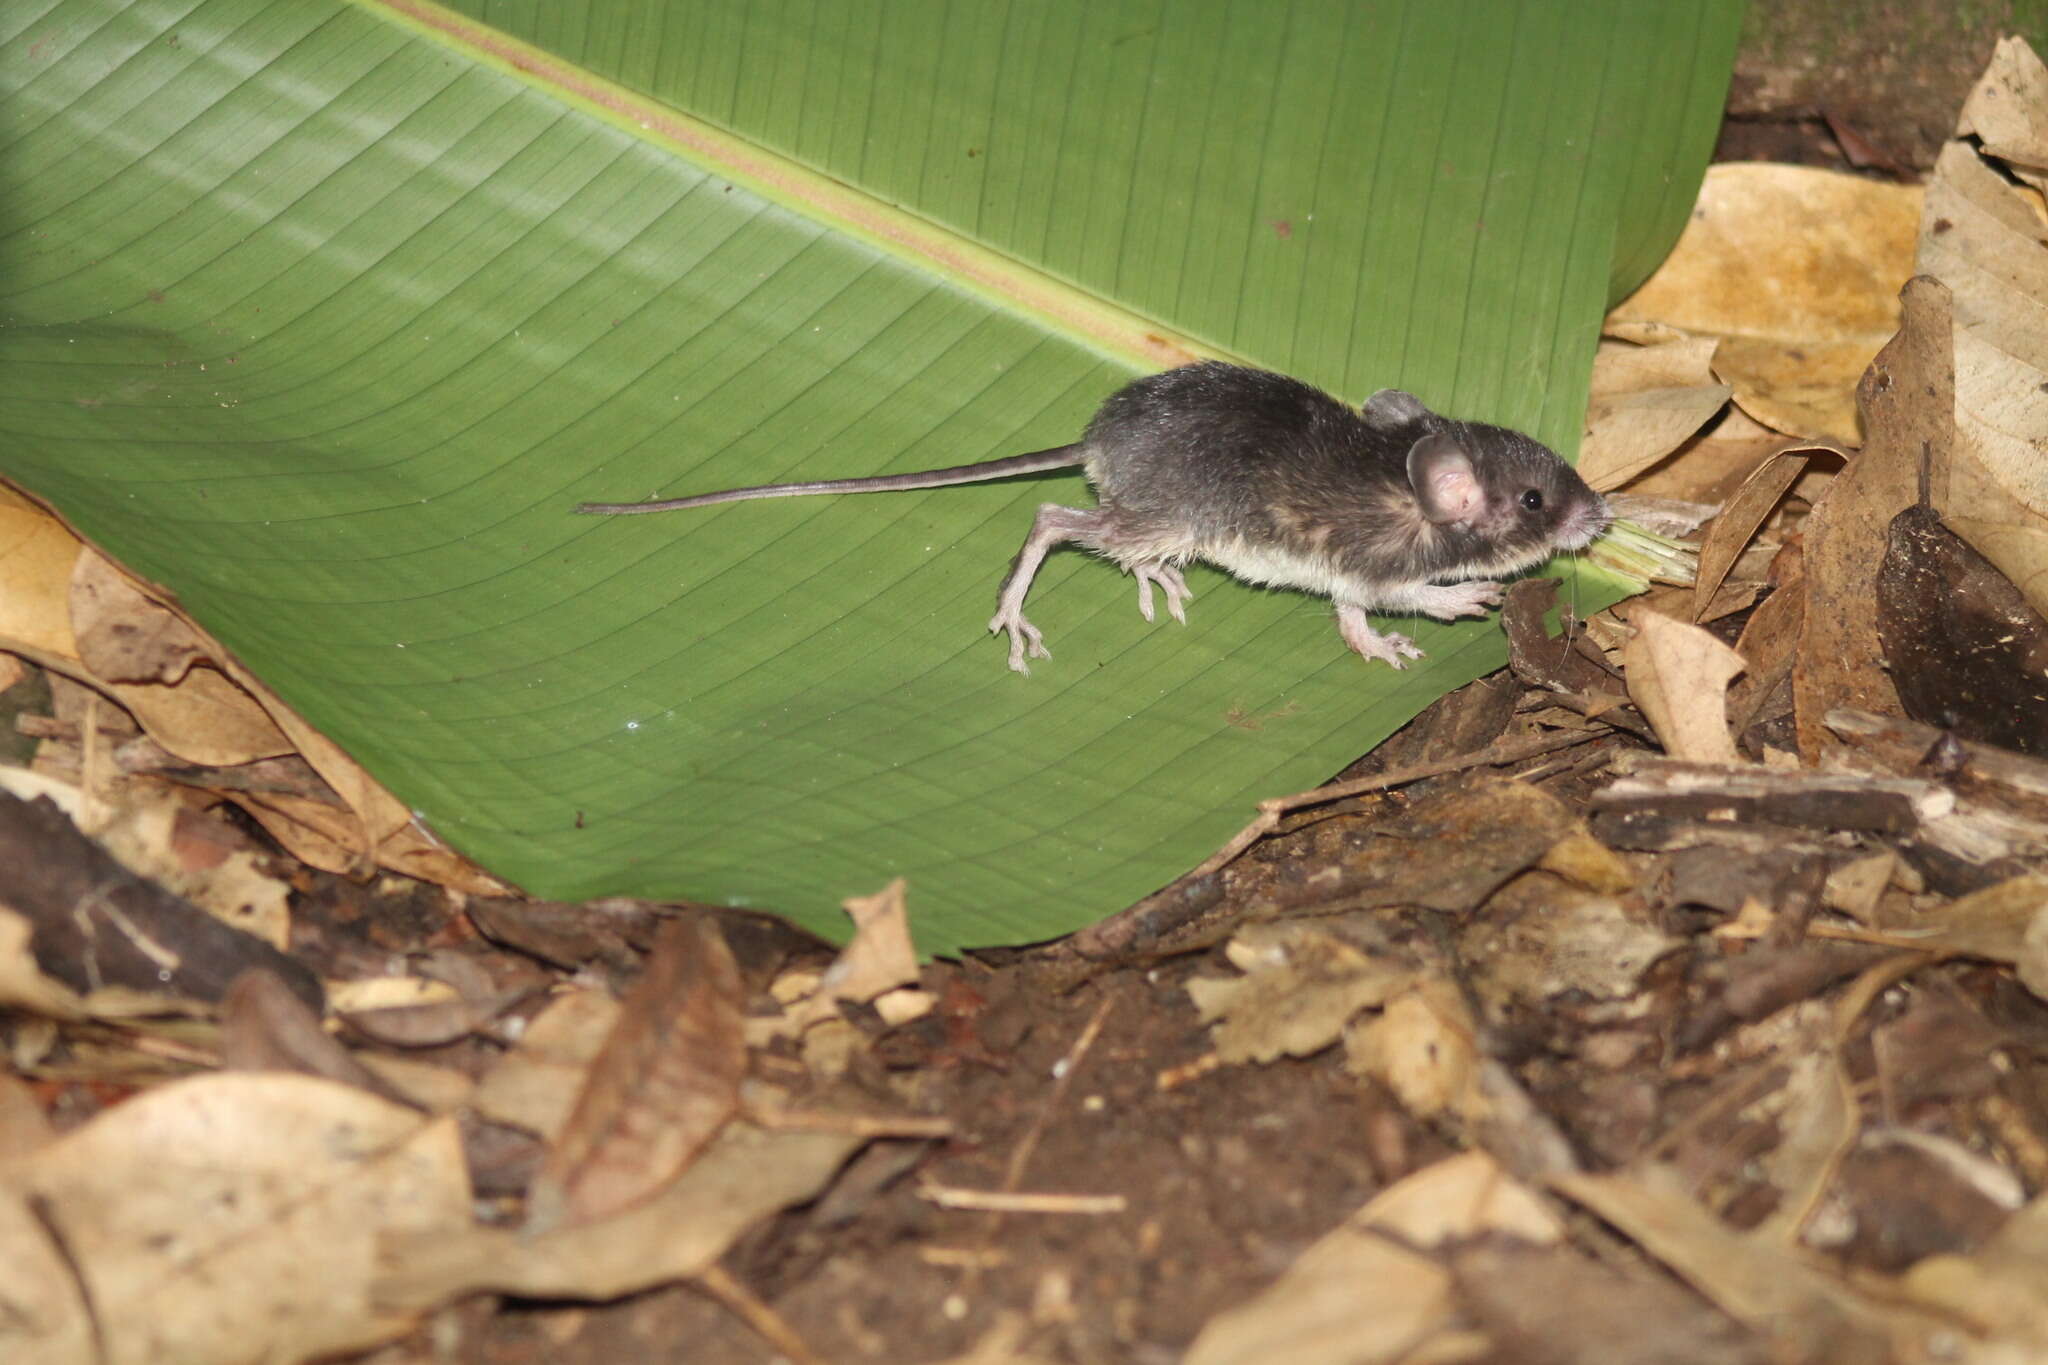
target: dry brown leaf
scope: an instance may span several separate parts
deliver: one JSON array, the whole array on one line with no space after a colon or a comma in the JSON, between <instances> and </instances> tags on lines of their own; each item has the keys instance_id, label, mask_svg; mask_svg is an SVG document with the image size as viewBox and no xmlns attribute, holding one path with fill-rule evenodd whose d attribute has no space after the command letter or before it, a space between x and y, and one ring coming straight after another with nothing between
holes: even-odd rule
<instances>
[{"instance_id":1,"label":"dry brown leaf","mask_svg":"<svg viewBox=\"0 0 2048 1365\"><path fill-rule=\"evenodd\" d=\"M78 539L53 518L8 489L0 488L0 647L42 663L57 659L77 659L77 644L70 626L69 583L81 549Z\"/></svg>"},{"instance_id":2,"label":"dry brown leaf","mask_svg":"<svg viewBox=\"0 0 2048 1365\"><path fill-rule=\"evenodd\" d=\"M473 1101L478 1112L492 1120L524 1128L553 1143L569 1120L589 1068L617 1024L621 1006L602 990L585 988L564 993L527 1025L516 1046L484 1075Z\"/></svg>"},{"instance_id":3,"label":"dry brown leaf","mask_svg":"<svg viewBox=\"0 0 2048 1365\"><path fill-rule=\"evenodd\" d=\"M1769 454L1745 480L1716 519L1701 544L1690 619L1697 623L1702 619L1731 568L1751 542L1757 530L1809 464L1811 452L1803 448L1789 448Z\"/></svg>"},{"instance_id":4,"label":"dry brown leaf","mask_svg":"<svg viewBox=\"0 0 2048 1365\"><path fill-rule=\"evenodd\" d=\"M476 1090L476 1081L463 1071L407 1057L365 1051L351 1055L385 1087L411 1105L434 1115L453 1114L470 1107Z\"/></svg>"},{"instance_id":5,"label":"dry brown leaf","mask_svg":"<svg viewBox=\"0 0 2048 1365\"><path fill-rule=\"evenodd\" d=\"M1616 894L1632 889L1636 882L1636 874L1623 857L1586 831L1573 831L1553 844L1536 866L1588 891Z\"/></svg>"},{"instance_id":6,"label":"dry brown leaf","mask_svg":"<svg viewBox=\"0 0 2048 1365\"><path fill-rule=\"evenodd\" d=\"M1787 446L1788 437L1759 423L1732 405L1696 438L1685 443L1680 450L1629 485L1628 495L1718 506L1726 501L1766 458Z\"/></svg>"},{"instance_id":7,"label":"dry brown leaf","mask_svg":"<svg viewBox=\"0 0 2048 1365\"><path fill-rule=\"evenodd\" d=\"M27 1359L39 1365L106 1365L109 1355L96 1329L92 1311L80 1293L81 1286L63 1247L53 1241L44 1212L7 1187L5 1170L0 1170L0 1252L0 1336L0 1347L10 1359Z\"/></svg>"},{"instance_id":8,"label":"dry brown leaf","mask_svg":"<svg viewBox=\"0 0 2048 1365\"><path fill-rule=\"evenodd\" d=\"M1515 875L1542 859L1559 840L1584 829L1584 823L1557 796L1531 783L1477 776L1446 784L1418 797L1401 812L1390 814L1371 838L1344 855L1336 874L1291 891L1283 904L1321 907L1420 906L1454 915L1468 912Z\"/></svg>"},{"instance_id":9,"label":"dry brown leaf","mask_svg":"<svg viewBox=\"0 0 2048 1365\"><path fill-rule=\"evenodd\" d=\"M1436 1247L1489 1234L1504 1234L1535 1245L1555 1244L1563 1235L1563 1227L1554 1211L1533 1191L1513 1178L1485 1153L1471 1152L1443 1159L1410 1175L1373 1198L1354 1219L1398 1235L1411 1245Z\"/></svg>"},{"instance_id":10,"label":"dry brown leaf","mask_svg":"<svg viewBox=\"0 0 2048 1365\"><path fill-rule=\"evenodd\" d=\"M556 1139L528 1197L529 1227L537 1231L605 1218L647 1199L675 1178L738 1110L739 1086L747 1067L742 1021L745 994L736 960L710 919L669 920L661 929L642 975L622 1003L618 1022L590 1068L570 1120Z\"/></svg>"},{"instance_id":11,"label":"dry brown leaf","mask_svg":"<svg viewBox=\"0 0 2048 1365\"><path fill-rule=\"evenodd\" d=\"M1726 719L1728 682L1746 666L1740 656L1704 629L1649 611L1636 611L1630 618L1637 632L1624 647L1624 669L1630 695L1651 724L1667 753L1680 760L1709 763L1734 763L1740 761Z\"/></svg>"},{"instance_id":12,"label":"dry brown leaf","mask_svg":"<svg viewBox=\"0 0 2048 1365\"><path fill-rule=\"evenodd\" d=\"M1680 338L1659 346L1635 346L1626 342L1602 342L1593 361L1593 384L1585 412L1585 435L1579 444L1579 472L1589 484L1605 493L1618 489L1694 438L1726 403L1732 390L1715 380L1708 365L1714 357L1714 338Z\"/></svg>"},{"instance_id":13,"label":"dry brown leaf","mask_svg":"<svg viewBox=\"0 0 2048 1365\"><path fill-rule=\"evenodd\" d=\"M839 1002L864 1004L891 990L916 983L921 977L908 924L905 881L899 877L874 896L849 898L841 904L855 924L854 936L823 975L817 991L790 1011L790 1029L799 1032L822 1020L837 1017Z\"/></svg>"},{"instance_id":14,"label":"dry brown leaf","mask_svg":"<svg viewBox=\"0 0 2048 1365\"><path fill-rule=\"evenodd\" d=\"M1897 326L1897 293L1912 269L1914 232L1922 197L1917 187L1882 184L1855 176L1786 165L1735 163L1710 167L1680 244L1653 277L1609 316L1608 333L1634 338L1646 324L1663 324L1689 334L1723 338L1715 357L1715 371L1734 387L1736 401L1761 422L1792 436L1859 443L1853 394L1858 376Z\"/></svg>"},{"instance_id":15,"label":"dry brown leaf","mask_svg":"<svg viewBox=\"0 0 2048 1365\"><path fill-rule=\"evenodd\" d=\"M478 869L419 827L385 792L379 798L361 786L370 780L364 774L354 785L360 799L368 799L387 822L403 813L401 824L380 823L369 819L356 807L284 792L224 790L220 793L257 819L294 857L323 870L352 875L362 873L371 862L395 872L473 894L499 896L510 894L506 885ZM335 771L331 763L324 776Z\"/></svg>"},{"instance_id":16,"label":"dry brown leaf","mask_svg":"<svg viewBox=\"0 0 2048 1365\"><path fill-rule=\"evenodd\" d=\"M93 674L105 682L176 684L195 665L211 658L205 642L188 620L149 595L101 555L89 549L80 554L72 574L69 606L78 657Z\"/></svg>"},{"instance_id":17,"label":"dry brown leaf","mask_svg":"<svg viewBox=\"0 0 2048 1365\"><path fill-rule=\"evenodd\" d=\"M1958 123L1958 135L1978 138L1988 153L2025 171L2048 170L2048 68L2024 39L2010 35L2000 40L1990 62L1967 98Z\"/></svg>"},{"instance_id":18,"label":"dry brown leaf","mask_svg":"<svg viewBox=\"0 0 2048 1365\"><path fill-rule=\"evenodd\" d=\"M1596 355L1585 432L1579 455L1578 470L1591 486L1603 492L1621 488L1697 434L1726 403L1732 390L1714 379L1710 365L1717 342L1709 336L1647 346L1603 340Z\"/></svg>"},{"instance_id":19,"label":"dry brown leaf","mask_svg":"<svg viewBox=\"0 0 2048 1365\"><path fill-rule=\"evenodd\" d=\"M1802 627L1805 604L1803 555L1797 549L1781 554L1774 563L1774 571L1781 575L1774 592L1757 606L1737 641L1736 650L1750 665L1730 692L1729 713L1731 723L1738 732L1747 728L1763 706L1770 702L1793 667Z\"/></svg>"},{"instance_id":20,"label":"dry brown leaf","mask_svg":"<svg viewBox=\"0 0 2048 1365\"><path fill-rule=\"evenodd\" d=\"M1530 872L1508 884L1488 901L1485 915L1469 921L1461 933L1460 952L1470 986L1493 1018L1496 1006L1546 1009L1551 998L1570 993L1589 1000L1622 1000L1638 991L1642 975L1661 957L1682 945L1683 940L1660 930L1641 910L1632 914L1617 895L1584 891L1544 872ZM1632 880L1614 891L1634 889Z\"/></svg>"},{"instance_id":21,"label":"dry brown leaf","mask_svg":"<svg viewBox=\"0 0 2048 1365\"><path fill-rule=\"evenodd\" d=\"M320 1016L294 995L274 973L252 968L236 978L221 1001L220 1047L223 1069L234 1071L280 1071L314 1075L375 1091L376 1085L347 1052L321 1025Z\"/></svg>"},{"instance_id":22,"label":"dry brown leaf","mask_svg":"<svg viewBox=\"0 0 2048 1365\"><path fill-rule=\"evenodd\" d=\"M398 1047L431 1047L449 1043L475 1032L523 996L524 988L501 989L487 971L468 953L439 948L416 959L414 968L438 990L423 984L411 998L400 1003L402 988L387 984L364 989L363 996L394 1002L362 1008L343 1009L339 1002L329 1001L352 1029L372 1041Z\"/></svg>"},{"instance_id":23,"label":"dry brown leaf","mask_svg":"<svg viewBox=\"0 0 2048 1365\"><path fill-rule=\"evenodd\" d=\"M2026 192L2015 188L2002 171L2028 168L1998 165L1996 152L1958 139L1944 148L1929 186L1919 248L1918 269L1942 280L1953 297L1956 442L1950 460L1936 470L1933 502L1945 522L2012 580L2036 610L2048 615L2048 462L2042 455L2041 433L2048 428L2048 229ZM2048 122L2048 101L2039 60L2021 43L2002 47L1964 112L1963 129L1985 123L2000 129L2001 144L2030 157L2029 130Z\"/></svg>"},{"instance_id":24,"label":"dry brown leaf","mask_svg":"<svg viewBox=\"0 0 2048 1365\"><path fill-rule=\"evenodd\" d=\"M187 619L154 599L90 547L76 557L70 589L71 621L85 680L111 694L133 714L153 740L170 753L202 766L228 766L292 752L291 743L254 698L207 662L221 654Z\"/></svg>"},{"instance_id":25,"label":"dry brown leaf","mask_svg":"<svg viewBox=\"0 0 2048 1365\"><path fill-rule=\"evenodd\" d=\"M1271 1062L1282 1056L1306 1057L1338 1041L1348 1021L1361 1010L1380 1006L1415 979L1412 969L1368 954L1315 925L1294 920L1251 926L1232 939L1228 956L1245 975L1234 977L1196 977L1186 987L1203 1020L1212 1024L1217 1056L1226 1063Z\"/></svg>"},{"instance_id":26,"label":"dry brown leaf","mask_svg":"<svg viewBox=\"0 0 2048 1365\"><path fill-rule=\"evenodd\" d=\"M144 1092L0 1173L0 1302L31 1307L28 1313L0 1312L0 1358L39 1362L148 1361L155 1365L298 1359L365 1348L408 1331L415 1316L371 1308L367 1292L381 1233L454 1231L468 1226L470 1196L455 1126L322 1079L284 1075L226 1074L175 1082ZM89 1307L71 1279L74 1264L89 1288Z\"/></svg>"},{"instance_id":27,"label":"dry brown leaf","mask_svg":"<svg viewBox=\"0 0 2048 1365\"><path fill-rule=\"evenodd\" d=\"M1674 1280L1639 1259L1613 1256L1605 1246L1583 1250L1570 1244L1533 1247L1517 1241L1490 1239L1447 1249L1445 1258L1454 1272L1462 1313L1492 1340L1505 1346L1485 1359L1541 1365L1768 1365L1770 1358L1759 1339Z\"/></svg>"},{"instance_id":28,"label":"dry brown leaf","mask_svg":"<svg viewBox=\"0 0 2048 1365\"><path fill-rule=\"evenodd\" d=\"M1993 744L2024 753L2048 754L2048 619L2029 604L2008 578L1943 523L1930 505L1914 504L1891 521L1888 550L1875 581L1879 635L1890 680L1908 717L1953 731L1957 740Z\"/></svg>"},{"instance_id":29,"label":"dry brown leaf","mask_svg":"<svg viewBox=\"0 0 2048 1365\"><path fill-rule=\"evenodd\" d=\"M2016 964L2020 978L2036 995L2048 1000L2048 874L2022 874L1921 912L1908 928L1892 930L1892 934L1929 953L1957 954Z\"/></svg>"},{"instance_id":30,"label":"dry brown leaf","mask_svg":"<svg viewBox=\"0 0 2048 1365\"><path fill-rule=\"evenodd\" d=\"M1944 147L1930 184L1917 261L1921 272L1939 277L1956 298L1955 314L1961 330L1974 332L2035 373L2048 368L2048 340L2038 332L2041 311L2048 296L2048 264L2042 260L2048 229L2023 190L2016 189L1995 164L1969 144L1957 140Z\"/></svg>"},{"instance_id":31,"label":"dry brown leaf","mask_svg":"<svg viewBox=\"0 0 2048 1365\"><path fill-rule=\"evenodd\" d=\"M1684 1176L1670 1167L1656 1166L1610 1175L1569 1174L1552 1177L1555 1187L1618 1229L1740 1321L1767 1333L1786 1359L1815 1361L1937 1359L1944 1340L1953 1340L1954 1324L1894 1304L1882 1284L1867 1298L1846 1281L1834 1278L1776 1235L1757 1236L1736 1231L1692 1199Z\"/></svg>"},{"instance_id":32,"label":"dry brown leaf","mask_svg":"<svg viewBox=\"0 0 2048 1365\"><path fill-rule=\"evenodd\" d=\"M1353 1029L1347 1037L1347 1068L1355 1074L1373 1077L1383 1083L1412 1114L1425 1120L1448 1112L1473 1121L1484 1116L1479 1074L1483 1063L1476 1049L1477 1028L1455 986L1441 978L1425 978L1391 1000L1380 1014Z\"/></svg>"},{"instance_id":33,"label":"dry brown leaf","mask_svg":"<svg viewBox=\"0 0 2048 1365\"><path fill-rule=\"evenodd\" d=\"M1471 1357L1431 1354L1431 1345L1449 1348L1458 1312L1451 1274L1427 1250L1496 1233L1543 1246L1558 1243L1563 1228L1541 1199L1502 1170L1490 1157L1476 1151L1437 1162L1390 1187L1300 1256L1275 1284L1248 1302L1216 1315L1206 1324L1185 1357L1186 1365L1263 1365L1267 1362L1344 1362L1348 1365Z\"/></svg>"},{"instance_id":34,"label":"dry brown leaf","mask_svg":"<svg viewBox=\"0 0 2048 1365\"><path fill-rule=\"evenodd\" d=\"M1831 485L1807 522L1804 559L1806 600L1793 676L1796 723L1801 754L1811 762L1826 739L1823 718L1830 709L1846 706L1893 717L1903 714L1897 693L1883 667L1879 642L1875 585L1894 516L1917 499L1923 458L1937 471L1946 466L1954 429L1953 329L1947 289L1924 275L1909 282L1904 292L1901 330L1874 360L1859 390L1869 436L1863 449Z\"/></svg>"},{"instance_id":35,"label":"dry brown leaf","mask_svg":"<svg viewBox=\"0 0 2048 1365\"><path fill-rule=\"evenodd\" d=\"M1828 874L1823 889L1823 904L1865 924L1874 923L1880 899L1891 883L1901 864L1897 851L1888 848L1834 867Z\"/></svg>"},{"instance_id":36,"label":"dry brown leaf","mask_svg":"<svg viewBox=\"0 0 2048 1365\"><path fill-rule=\"evenodd\" d=\"M173 851L181 855L179 869L162 877L164 884L225 922L285 952L291 945L290 883L267 869L276 860L251 848L239 848L216 854L219 860L195 866L189 855L190 841L176 841ZM188 809L183 812L181 823L194 823L199 817Z\"/></svg>"},{"instance_id":37,"label":"dry brown leaf","mask_svg":"<svg viewBox=\"0 0 2048 1365\"><path fill-rule=\"evenodd\" d=\"M2011 342L1959 324L1956 337L1957 434L1946 495L1938 504L1945 523L2011 580L2035 611L2048 616L2048 458L2044 458L2041 433L2048 430L2048 369L2039 369L2004 350ZM2048 297L2044 297L2030 325L2048 325Z\"/></svg>"},{"instance_id":38,"label":"dry brown leaf","mask_svg":"<svg viewBox=\"0 0 2048 1365\"><path fill-rule=\"evenodd\" d=\"M900 987L875 998L873 1003L877 1016L886 1028L896 1028L929 1014L938 1006L938 997L931 993L915 987Z\"/></svg>"},{"instance_id":39,"label":"dry brown leaf","mask_svg":"<svg viewBox=\"0 0 2048 1365\"><path fill-rule=\"evenodd\" d=\"M481 1289L541 1298L608 1299L696 1275L717 1260L738 1236L770 1214L815 1196L866 1138L839 1132L761 1129L743 1121L729 1123L695 1163L654 1197L612 1218L536 1234L479 1229L386 1239L386 1274L375 1288L379 1303L420 1311Z\"/></svg>"},{"instance_id":40,"label":"dry brown leaf","mask_svg":"<svg viewBox=\"0 0 2048 1365\"><path fill-rule=\"evenodd\" d=\"M220 1050L223 1068L232 1071L287 1072L318 1076L367 1091L397 1103L410 1103L408 1097L383 1081L323 1029L320 1018L273 973L253 968L236 979L221 1003Z\"/></svg>"},{"instance_id":41,"label":"dry brown leaf","mask_svg":"<svg viewBox=\"0 0 2048 1365\"><path fill-rule=\"evenodd\" d=\"M461 993L448 982L423 976L379 976L325 982L329 1007L338 1013L357 1013L454 1002L461 998Z\"/></svg>"}]
</instances>

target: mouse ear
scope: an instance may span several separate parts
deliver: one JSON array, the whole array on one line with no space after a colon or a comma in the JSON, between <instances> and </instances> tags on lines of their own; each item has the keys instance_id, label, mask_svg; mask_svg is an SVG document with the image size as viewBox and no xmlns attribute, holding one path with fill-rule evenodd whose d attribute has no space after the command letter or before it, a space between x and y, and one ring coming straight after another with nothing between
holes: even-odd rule
<instances>
[{"instance_id":1,"label":"mouse ear","mask_svg":"<svg viewBox=\"0 0 2048 1365\"><path fill-rule=\"evenodd\" d=\"M1440 433L1421 438L1412 446L1407 459L1408 478L1424 517L1434 524L1470 523L1476 520L1483 506L1484 495L1470 457L1453 438Z\"/></svg>"},{"instance_id":2,"label":"mouse ear","mask_svg":"<svg viewBox=\"0 0 2048 1365\"><path fill-rule=\"evenodd\" d=\"M1421 400L1408 392L1392 388L1379 390L1369 398L1362 409L1365 419L1374 425L1387 426L1400 426L1424 419L1433 415Z\"/></svg>"}]
</instances>

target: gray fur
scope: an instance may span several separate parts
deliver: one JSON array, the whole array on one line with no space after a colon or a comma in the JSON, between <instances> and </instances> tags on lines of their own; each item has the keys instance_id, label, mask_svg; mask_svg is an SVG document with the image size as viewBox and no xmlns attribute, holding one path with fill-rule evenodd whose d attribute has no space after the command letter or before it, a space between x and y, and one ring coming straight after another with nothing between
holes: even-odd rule
<instances>
[{"instance_id":1,"label":"gray fur","mask_svg":"<svg viewBox=\"0 0 2048 1365\"><path fill-rule=\"evenodd\" d=\"M1164 590L1169 612L1182 621L1188 593L1179 571L1190 560L1208 561L1249 582L1306 590L1333 600L1347 645L1397 667L1421 652L1402 636L1376 633L1365 620L1366 609L1417 611L1444 619L1483 614L1501 595L1493 579L1589 543L1606 525L1605 504L1562 459L1529 436L1504 428L1443 418L1407 392L1382 389L1359 411L1296 379L1218 362L1203 362L1137 379L1103 403L1078 445L924 473L751 487L651 503L582 505L579 512L628 515L757 498L924 489L1080 465L1098 492L1094 510L1044 505L1001 590L991 632L1010 634L1010 667L1027 672L1026 657L1047 657L1040 634L1022 615L1023 600L1046 552L1067 540L1113 559L1139 579L1141 612L1151 620L1153 587Z\"/></svg>"}]
</instances>

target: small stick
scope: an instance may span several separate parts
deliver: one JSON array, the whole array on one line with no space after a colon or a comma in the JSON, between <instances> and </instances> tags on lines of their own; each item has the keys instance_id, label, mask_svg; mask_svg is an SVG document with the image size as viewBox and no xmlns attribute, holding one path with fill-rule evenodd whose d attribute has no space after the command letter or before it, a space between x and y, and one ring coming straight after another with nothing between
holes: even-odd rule
<instances>
[{"instance_id":1,"label":"small stick","mask_svg":"<svg viewBox=\"0 0 2048 1365\"><path fill-rule=\"evenodd\" d=\"M746 1115L762 1127L787 1130L842 1133L862 1137L936 1139L941 1140L952 1136L957 1127L952 1120L938 1116L898 1115L877 1115L788 1108L748 1106Z\"/></svg>"},{"instance_id":2,"label":"small stick","mask_svg":"<svg viewBox=\"0 0 2048 1365\"><path fill-rule=\"evenodd\" d=\"M1501 742L1475 752L1434 760L1371 776L1259 802L1260 815L1182 880L1190 882L1217 871L1275 828L1283 815L1295 810L1474 767L1492 766L1521 760L1604 737L1609 731L1558 731L1513 742Z\"/></svg>"},{"instance_id":3,"label":"small stick","mask_svg":"<svg viewBox=\"0 0 2048 1365\"><path fill-rule=\"evenodd\" d=\"M1006 1265L1012 1260L1008 1253L998 1250L943 1247L925 1247L918 1251L919 1259L929 1265L955 1269L964 1268L985 1269Z\"/></svg>"},{"instance_id":4,"label":"small stick","mask_svg":"<svg viewBox=\"0 0 2048 1365\"><path fill-rule=\"evenodd\" d=\"M713 1264L695 1276L695 1281L784 1357L797 1365L826 1365L785 1320L718 1264Z\"/></svg>"},{"instance_id":5,"label":"small stick","mask_svg":"<svg viewBox=\"0 0 2048 1365\"><path fill-rule=\"evenodd\" d=\"M1058 1068L1053 1089L1042 1104L1030 1127L1013 1152L1006 1167L1002 1190L1006 1193L1015 1191L1021 1185L1024 1174L1054 1110L1058 1107L1085 1057L1099 1035L1113 1002L1112 998L1105 998L1084 1026Z\"/></svg>"},{"instance_id":6,"label":"small stick","mask_svg":"<svg viewBox=\"0 0 2048 1365\"><path fill-rule=\"evenodd\" d=\"M1053 1114L1057 1110L1080 1068L1081 1063L1099 1036L1113 1003L1113 997L1107 997L1098 1006L1078 1034L1057 1068L1054 1086L1040 1106L1030 1126L1013 1151L1007 1164L999 1196L1032 1198L1015 1194ZM992 1215L981 1239L981 1249L990 1249L1001 1227L1004 1207L986 1204ZM978 1283L981 1266L968 1267L967 1280L970 1289Z\"/></svg>"},{"instance_id":7,"label":"small stick","mask_svg":"<svg viewBox=\"0 0 2048 1365\"><path fill-rule=\"evenodd\" d=\"M1096 1195L973 1190L959 1187L925 1184L918 1188L919 1196L943 1208L984 1210L1002 1213L1053 1213L1098 1215L1121 1213L1129 1206L1126 1197L1120 1194Z\"/></svg>"}]
</instances>

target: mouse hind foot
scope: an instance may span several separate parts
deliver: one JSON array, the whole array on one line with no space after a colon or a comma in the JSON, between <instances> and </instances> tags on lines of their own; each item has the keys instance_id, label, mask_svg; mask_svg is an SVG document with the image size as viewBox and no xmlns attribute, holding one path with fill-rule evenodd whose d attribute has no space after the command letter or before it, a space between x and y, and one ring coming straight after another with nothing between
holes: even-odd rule
<instances>
[{"instance_id":1,"label":"mouse hind foot","mask_svg":"<svg viewBox=\"0 0 2048 1365\"><path fill-rule=\"evenodd\" d=\"M1185 585L1180 568L1171 562L1160 561L1131 565L1131 572L1138 582L1139 609L1144 621L1154 622L1153 590L1155 583L1165 596L1169 615L1179 624L1186 625L1185 605L1194 595Z\"/></svg>"},{"instance_id":2,"label":"mouse hind foot","mask_svg":"<svg viewBox=\"0 0 2048 1365\"><path fill-rule=\"evenodd\" d=\"M1020 549L999 592L997 610L987 626L991 634L1009 633L1010 641L1008 665L1011 670L1028 675L1028 658L1050 658L1041 633L1024 618L1023 605L1037 571L1053 546L1071 540L1095 549L1109 525L1108 514L1099 509L1087 510L1046 503L1040 507L1031 531Z\"/></svg>"},{"instance_id":3,"label":"mouse hind foot","mask_svg":"<svg viewBox=\"0 0 2048 1365\"><path fill-rule=\"evenodd\" d=\"M1378 659L1397 669L1405 669L1407 660L1425 658L1424 652L1407 637L1393 632L1380 633L1370 625L1366 612L1360 607L1339 603L1336 612L1339 631L1346 645L1365 659Z\"/></svg>"},{"instance_id":4,"label":"mouse hind foot","mask_svg":"<svg viewBox=\"0 0 2048 1365\"><path fill-rule=\"evenodd\" d=\"M1011 670L1029 675L1028 658L1050 658L1050 651L1044 646L1041 632L1024 618L1020 610L999 610L987 625L991 635L1008 631L1010 638L1008 665Z\"/></svg>"}]
</instances>

